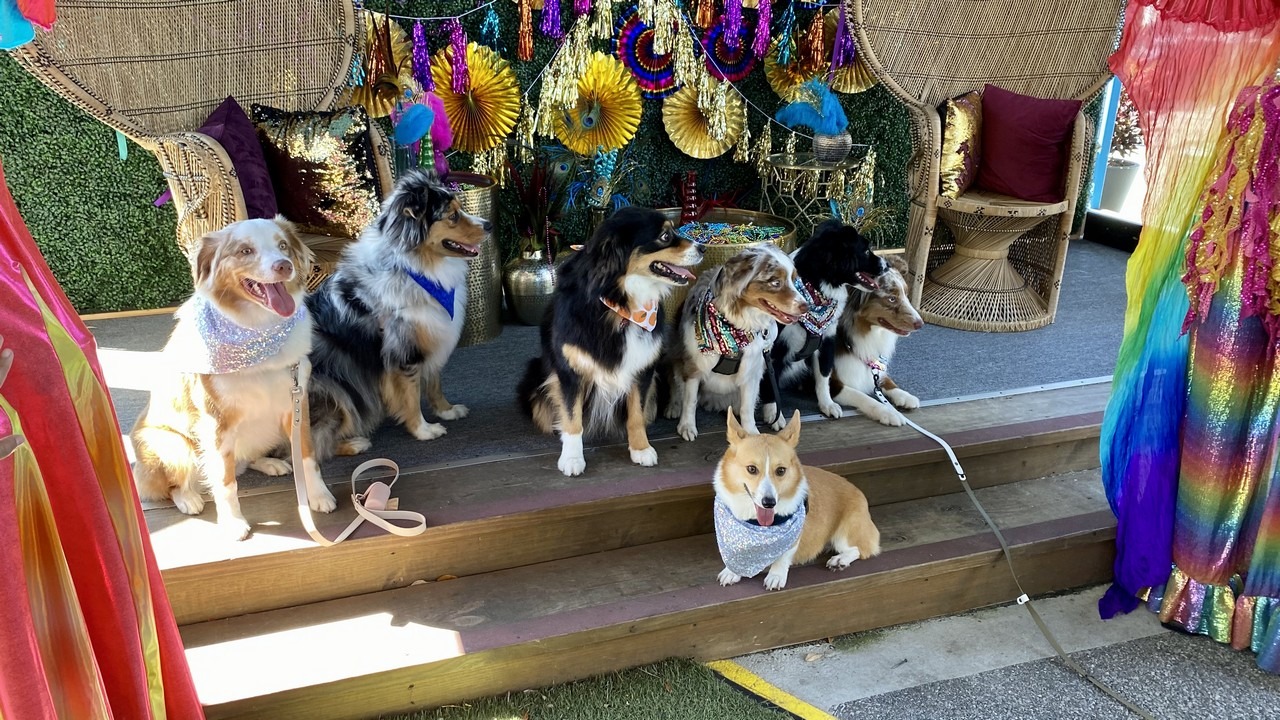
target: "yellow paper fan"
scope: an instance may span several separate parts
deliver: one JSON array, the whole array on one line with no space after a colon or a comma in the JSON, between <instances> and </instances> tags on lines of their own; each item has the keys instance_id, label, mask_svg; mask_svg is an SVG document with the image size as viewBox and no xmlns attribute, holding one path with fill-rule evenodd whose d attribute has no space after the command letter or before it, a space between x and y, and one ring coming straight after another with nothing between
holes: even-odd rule
<instances>
[{"instance_id":1,"label":"yellow paper fan","mask_svg":"<svg viewBox=\"0 0 1280 720\"><path fill-rule=\"evenodd\" d=\"M412 73L412 45L409 36L401 26L380 13L365 11L363 19L364 28L363 63L366 76L364 83L345 91L340 104L344 106L362 105L371 118L387 117L406 91L417 86ZM386 35L389 28L391 56L387 57Z\"/></svg>"},{"instance_id":2,"label":"yellow paper fan","mask_svg":"<svg viewBox=\"0 0 1280 720\"><path fill-rule=\"evenodd\" d=\"M473 153L486 151L502 143L515 126L520 108L521 94L515 74L508 62L489 47L473 43L468 43L466 60L469 69L470 87L464 94L454 93L451 88L452 68L452 49L447 47L437 52L431 60L431 72L436 87L435 94L441 98L453 135L453 148Z\"/></svg>"},{"instance_id":3,"label":"yellow paper fan","mask_svg":"<svg viewBox=\"0 0 1280 720\"><path fill-rule=\"evenodd\" d=\"M856 53L854 62L836 71L832 79L831 87L835 92L849 94L859 93L868 90L878 82L869 69L864 64L861 53ZM824 21L824 31L825 47L829 49L829 56L833 54L834 48L834 40L839 20L839 12L828 12Z\"/></svg>"},{"instance_id":4,"label":"yellow paper fan","mask_svg":"<svg viewBox=\"0 0 1280 720\"><path fill-rule=\"evenodd\" d=\"M602 52L593 52L578 83L579 99L575 106L557 114L555 121L555 136L570 150L580 155L591 155L601 146L606 152L620 148L633 138L639 125L642 108L640 90L633 76L619 60Z\"/></svg>"},{"instance_id":5,"label":"yellow paper fan","mask_svg":"<svg viewBox=\"0 0 1280 720\"><path fill-rule=\"evenodd\" d=\"M795 58L791 64L785 67L779 65L777 59L778 41L774 40L764 61L765 75L771 87L784 102L792 102L796 100L797 92L802 85L809 80L823 75L830 67L826 64L816 67L807 66L801 59L802 52L794 52Z\"/></svg>"},{"instance_id":6,"label":"yellow paper fan","mask_svg":"<svg viewBox=\"0 0 1280 720\"><path fill-rule=\"evenodd\" d=\"M698 107L696 87L686 86L663 101L663 122L669 136L676 147L687 155L699 159L708 159L720 156L733 147L741 135L746 122L745 105L736 91L731 90L726 95L726 133L723 139L717 140L711 135L708 119Z\"/></svg>"}]
</instances>

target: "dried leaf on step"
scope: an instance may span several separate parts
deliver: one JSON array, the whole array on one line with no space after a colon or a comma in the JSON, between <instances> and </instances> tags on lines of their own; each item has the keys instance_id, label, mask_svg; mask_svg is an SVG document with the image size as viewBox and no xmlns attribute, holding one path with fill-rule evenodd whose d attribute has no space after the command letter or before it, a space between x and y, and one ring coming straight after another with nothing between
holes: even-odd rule
<instances>
[{"instance_id":1,"label":"dried leaf on step","mask_svg":"<svg viewBox=\"0 0 1280 720\"><path fill-rule=\"evenodd\" d=\"M814 662L823 658L825 656L820 653L810 653L805 656L804 661L807 662Z\"/></svg>"},{"instance_id":2,"label":"dried leaf on step","mask_svg":"<svg viewBox=\"0 0 1280 720\"><path fill-rule=\"evenodd\" d=\"M445 581L458 579L456 575L446 574L438 577L436 581Z\"/></svg>"}]
</instances>

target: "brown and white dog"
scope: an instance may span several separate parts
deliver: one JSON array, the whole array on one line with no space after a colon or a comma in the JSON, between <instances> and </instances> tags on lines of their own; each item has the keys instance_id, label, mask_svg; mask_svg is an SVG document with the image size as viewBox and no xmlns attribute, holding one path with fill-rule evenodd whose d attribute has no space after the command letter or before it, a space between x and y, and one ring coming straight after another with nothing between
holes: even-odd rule
<instances>
[{"instance_id":1,"label":"brown and white dog","mask_svg":"<svg viewBox=\"0 0 1280 720\"><path fill-rule=\"evenodd\" d=\"M834 400L841 405L850 406L880 423L891 426L901 426L906 421L900 411L918 408L920 403L917 397L897 386L887 373L887 366L896 349L897 341L923 326L923 321L909 299L905 280L906 264L898 255L888 257L889 269L877 278L875 290L866 293L860 305L851 305L842 317L838 332L834 371L831 383ZM881 403L875 396L874 369L879 369L882 392L894 407Z\"/></svg>"},{"instance_id":2,"label":"brown and white dog","mask_svg":"<svg viewBox=\"0 0 1280 720\"><path fill-rule=\"evenodd\" d=\"M667 418L679 418L678 433L690 442L697 438L696 411L700 400L718 410L735 407L747 432L757 433L755 413L769 352L777 336L779 325L790 325L808 310L808 305L796 288L796 268L790 257L776 246L766 245L742 250L719 267L700 276L681 307L672 357L672 393L667 410Z\"/></svg>"},{"instance_id":3,"label":"brown and white dog","mask_svg":"<svg viewBox=\"0 0 1280 720\"><path fill-rule=\"evenodd\" d=\"M778 435L751 434L741 427L730 410L728 417L728 447L715 471L714 484L716 500L713 514L721 557L726 565L717 578L722 585L731 585L769 568L763 584L768 591L784 588L791 566L810 562L829 546L836 551L826 564L831 571L843 570L856 560L870 558L880 553L880 534L869 514L868 503L863 493L846 479L822 469L802 465L796 453L800 430L800 414L798 410Z\"/></svg>"},{"instance_id":4,"label":"brown and white dog","mask_svg":"<svg viewBox=\"0 0 1280 720\"><path fill-rule=\"evenodd\" d=\"M218 526L235 539L244 539L251 530L239 507L236 476L247 466L269 475L285 475L292 469L289 463L265 454L289 442L294 415L293 396L294 376L302 390L301 458L312 510L330 513L337 504L322 480L311 450L305 396L311 368L307 355L311 347L312 322L302 303L313 257L286 219L239 221L201 238L191 253L195 292L176 312L177 323L162 355L168 372L157 380L150 401L130 433L137 457L134 473L142 500L172 499L181 512L195 515L203 511L202 484L207 485L215 502Z\"/></svg>"}]
</instances>

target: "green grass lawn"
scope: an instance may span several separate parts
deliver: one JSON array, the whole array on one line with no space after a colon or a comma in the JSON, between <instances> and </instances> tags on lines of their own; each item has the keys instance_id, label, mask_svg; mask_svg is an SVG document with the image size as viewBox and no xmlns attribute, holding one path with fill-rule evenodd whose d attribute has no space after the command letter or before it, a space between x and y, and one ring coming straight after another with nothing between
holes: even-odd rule
<instances>
[{"instance_id":1,"label":"green grass lawn","mask_svg":"<svg viewBox=\"0 0 1280 720\"><path fill-rule=\"evenodd\" d=\"M685 660L669 660L660 663L539 690L530 690L392 718L387 720L725 720L788 720L791 715L750 697L701 664Z\"/></svg>"}]
</instances>

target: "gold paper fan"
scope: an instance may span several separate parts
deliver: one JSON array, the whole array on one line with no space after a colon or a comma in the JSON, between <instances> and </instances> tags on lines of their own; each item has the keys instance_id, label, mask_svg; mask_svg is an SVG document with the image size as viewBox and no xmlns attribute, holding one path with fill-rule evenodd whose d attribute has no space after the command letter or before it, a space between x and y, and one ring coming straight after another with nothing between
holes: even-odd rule
<instances>
[{"instance_id":1,"label":"gold paper fan","mask_svg":"<svg viewBox=\"0 0 1280 720\"><path fill-rule=\"evenodd\" d=\"M555 135L570 150L580 155L591 155L601 146L606 152L622 147L633 138L639 125L642 108L640 90L633 76L619 60L602 52L593 52L578 83L579 100L574 107L559 113L555 119Z\"/></svg>"},{"instance_id":2,"label":"gold paper fan","mask_svg":"<svg viewBox=\"0 0 1280 720\"><path fill-rule=\"evenodd\" d=\"M520 108L520 91L515 74L508 62L490 48L473 42L468 44L466 60L469 70L470 86L466 93L456 94L451 90L452 67L452 49L447 47L437 52L431 60L431 70L436 89L435 94L441 98L454 137L453 148L473 153L486 151L500 144L515 126Z\"/></svg>"},{"instance_id":3,"label":"gold paper fan","mask_svg":"<svg viewBox=\"0 0 1280 720\"><path fill-rule=\"evenodd\" d=\"M412 73L412 45L409 36L401 26L380 13L365 11L363 19L364 28L363 63L365 74L365 83L345 90L340 104L344 106L362 105L371 118L387 117L406 91L417 86ZM390 38L389 49L387 43L388 30Z\"/></svg>"},{"instance_id":4,"label":"gold paper fan","mask_svg":"<svg viewBox=\"0 0 1280 720\"><path fill-rule=\"evenodd\" d=\"M733 147L741 135L746 121L745 107L742 98L732 89L726 95L726 132L723 140L717 140L710 134L709 121L697 105L697 88L686 86L664 100L662 109L664 126L674 145L685 154L698 159L710 159L720 156Z\"/></svg>"},{"instance_id":5,"label":"gold paper fan","mask_svg":"<svg viewBox=\"0 0 1280 720\"><path fill-rule=\"evenodd\" d=\"M784 102L795 102L799 87L809 80L823 75L830 67L826 64L816 67L809 66L801 60L803 54L796 50L793 62L787 67L779 66L777 58L778 41L774 40L764 61L765 75L770 85Z\"/></svg>"},{"instance_id":6,"label":"gold paper fan","mask_svg":"<svg viewBox=\"0 0 1280 720\"><path fill-rule=\"evenodd\" d=\"M832 80L831 87L835 92L849 94L859 93L869 89L876 84L877 80L863 62L861 53L855 53L855 62L836 71ZM830 55L834 54L834 40L839 20L839 12L832 11L827 13L824 23L824 32L825 46L831 50Z\"/></svg>"}]
</instances>

